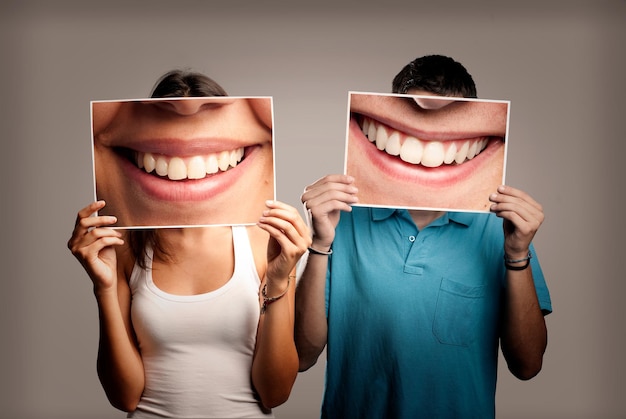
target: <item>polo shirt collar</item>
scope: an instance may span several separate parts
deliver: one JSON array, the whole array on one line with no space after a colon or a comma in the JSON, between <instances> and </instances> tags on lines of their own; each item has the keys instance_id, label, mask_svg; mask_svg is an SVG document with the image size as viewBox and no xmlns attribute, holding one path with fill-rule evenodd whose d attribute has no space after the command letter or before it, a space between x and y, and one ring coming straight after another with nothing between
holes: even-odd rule
<instances>
[{"instance_id":1,"label":"polo shirt collar","mask_svg":"<svg viewBox=\"0 0 626 419\"><path fill-rule=\"evenodd\" d=\"M383 208L373 207L375 208L371 208L371 216L373 221L381 221L390 217L397 211L399 211L398 209L390 208Z\"/></svg>"},{"instance_id":2,"label":"polo shirt collar","mask_svg":"<svg viewBox=\"0 0 626 419\"><path fill-rule=\"evenodd\" d=\"M472 223L475 218L476 218L477 214L468 212L448 212L447 214L450 220L459 224L461 224L469 227Z\"/></svg>"},{"instance_id":3,"label":"polo shirt collar","mask_svg":"<svg viewBox=\"0 0 626 419\"><path fill-rule=\"evenodd\" d=\"M467 226L471 225L474 218L475 214L467 212L446 212L430 225L444 225L449 223L450 221ZM371 210L371 215L372 221L382 221L392 216L397 212L408 211L404 209L372 207Z\"/></svg>"}]
</instances>

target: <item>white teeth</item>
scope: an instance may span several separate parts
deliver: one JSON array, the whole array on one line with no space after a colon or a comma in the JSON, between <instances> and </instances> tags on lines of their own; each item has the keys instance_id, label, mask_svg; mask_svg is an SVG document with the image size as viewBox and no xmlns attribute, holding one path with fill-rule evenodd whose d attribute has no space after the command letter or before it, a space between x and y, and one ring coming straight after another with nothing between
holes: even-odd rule
<instances>
[{"instance_id":1,"label":"white teeth","mask_svg":"<svg viewBox=\"0 0 626 419\"><path fill-rule=\"evenodd\" d=\"M405 141L401 148L400 157L404 161L414 164L418 164L421 162L424 149L420 141L415 138L409 137Z\"/></svg>"},{"instance_id":2,"label":"white teeth","mask_svg":"<svg viewBox=\"0 0 626 419\"><path fill-rule=\"evenodd\" d=\"M430 167L440 167L443 163L445 154L444 147L442 142L433 141L429 141L425 146L421 163L423 166Z\"/></svg>"},{"instance_id":3,"label":"white teeth","mask_svg":"<svg viewBox=\"0 0 626 419\"><path fill-rule=\"evenodd\" d=\"M237 164L241 159L243 155L243 149L238 149L231 152L229 158L229 162L230 166L235 167L236 167Z\"/></svg>"},{"instance_id":4,"label":"white teeth","mask_svg":"<svg viewBox=\"0 0 626 419\"><path fill-rule=\"evenodd\" d=\"M374 133L373 139L370 141L374 142L379 150L384 150L387 146L388 142L388 138L387 135L382 126L381 125L377 131L373 123L371 126L370 131ZM395 142L396 140L394 137L393 141ZM380 133L376 132L378 131L382 131Z\"/></svg>"},{"instance_id":5,"label":"white teeth","mask_svg":"<svg viewBox=\"0 0 626 419\"><path fill-rule=\"evenodd\" d=\"M206 169L205 159L201 156L193 156L189 161L187 165L187 177L190 179L201 179L205 177L207 172Z\"/></svg>"},{"instance_id":6,"label":"white teeth","mask_svg":"<svg viewBox=\"0 0 626 419\"><path fill-rule=\"evenodd\" d=\"M219 168L217 156L212 154L207 157L206 162L206 173L209 174L213 174L218 172Z\"/></svg>"},{"instance_id":7,"label":"white teeth","mask_svg":"<svg viewBox=\"0 0 626 419\"><path fill-rule=\"evenodd\" d=\"M219 154L218 159L218 166L221 171L226 171L228 168L230 164L230 154L228 151L224 151Z\"/></svg>"},{"instance_id":8,"label":"white teeth","mask_svg":"<svg viewBox=\"0 0 626 419\"><path fill-rule=\"evenodd\" d=\"M179 157L175 157L170 160L168 167L167 175L170 180L181 180L187 177L187 168L183 160Z\"/></svg>"},{"instance_id":9,"label":"white teeth","mask_svg":"<svg viewBox=\"0 0 626 419\"><path fill-rule=\"evenodd\" d=\"M444 160L444 164L450 164L455 161L456 153L457 155L457 150L456 143L453 142L448 148L445 155Z\"/></svg>"},{"instance_id":10,"label":"white teeth","mask_svg":"<svg viewBox=\"0 0 626 419\"><path fill-rule=\"evenodd\" d=\"M151 172L155 169L156 165L156 161L154 157L151 153L146 153L141 160L142 160L143 164L143 167L147 173Z\"/></svg>"},{"instance_id":11,"label":"white teeth","mask_svg":"<svg viewBox=\"0 0 626 419\"><path fill-rule=\"evenodd\" d=\"M155 169L156 173L160 176L167 176L168 170L168 164L166 158L163 156L159 156L156 160L156 164Z\"/></svg>"},{"instance_id":12,"label":"white teeth","mask_svg":"<svg viewBox=\"0 0 626 419\"><path fill-rule=\"evenodd\" d=\"M395 132L386 139L386 145L383 147L388 154L396 156L400 155L401 151L400 134ZM386 137L386 131L382 130L384 134L383 137ZM385 141L385 139L382 140Z\"/></svg>"},{"instance_id":13,"label":"white teeth","mask_svg":"<svg viewBox=\"0 0 626 419\"><path fill-rule=\"evenodd\" d=\"M473 141L469 148L467 155L467 158L470 159L474 157L477 153L477 143Z\"/></svg>"},{"instance_id":14,"label":"white teeth","mask_svg":"<svg viewBox=\"0 0 626 419\"><path fill-rule=\"evenodd\" d=\"M455 157L455 163L460 164L464 162L466 158L469 147L469 141L465 141L457 153Z\"/></svg>"},{"instance_id":15,"label":"white teeth","mask_svg":"<svg viewBox=\"0 0 626 419\"><path fill-rule=\"evenodd\" d=\"M171 180L196 179L202 179L207 175L214 174L220 171L226 171L233 167L236 167L242 159L244 154L244 148L239 148L231 151L224 151L203 156L199 155L190 157L174 157L158 154L138 152L136 159L137 167L144 170L148 173L155 172L158 176L166 177Z\"/></svg>"},{"instance_id":16,"label":"white teeth","mask_svg":"<svg viewBox=\"0 0 626 419\"><path fill-rule=\"evenodd\" d=\"M379 150L384 150L387 154L400 157L403 161L413 164L420 164L426 167L438 167L444 164L460 164L475 157L487 146L489 138L482 138L459 141L426 141L410 136L405 136L402 142L401 133L367 118L364 118L361 127L370 142L374 143Z\"/></svg>"}]
</instances>

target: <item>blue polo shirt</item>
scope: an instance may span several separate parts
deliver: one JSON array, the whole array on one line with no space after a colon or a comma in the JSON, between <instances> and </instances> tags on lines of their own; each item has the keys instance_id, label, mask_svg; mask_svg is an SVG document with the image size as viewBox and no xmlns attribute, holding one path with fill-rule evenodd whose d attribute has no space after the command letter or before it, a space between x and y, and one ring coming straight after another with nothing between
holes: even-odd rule
<instances>
[{"instance_id":1,"label":"blue polo shirt","mask_svg":"<svg viewBox=\"0 0 626 419\"><path fill-rule=\"evenodd\" d=\"M326 298L328 322L326 385L322 410L322 418L487 418L495 416L495 392L499 341L498 324L502 294L505 283L502 220L492 214L446 213L419 232L407 210L380 208L354 207L351 213L342 212L328 266ZM536 290L543 310L551 312L550 298L538 260L535 256L531 261Z\"/></svg>"}]
</instances>

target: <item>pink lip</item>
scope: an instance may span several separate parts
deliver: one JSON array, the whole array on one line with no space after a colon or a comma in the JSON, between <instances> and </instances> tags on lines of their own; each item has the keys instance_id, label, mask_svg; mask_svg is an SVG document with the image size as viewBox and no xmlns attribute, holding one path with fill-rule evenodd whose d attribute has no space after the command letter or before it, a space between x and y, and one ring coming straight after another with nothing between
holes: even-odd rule
<instances>
[{"instance_id":1,"label":"pink lip","mask_svg":"<svg viewBox=\"0 0 626 419\"><path fill-rule=\"evenodd\" d=\"M215 138L217 137L206 138L186 139L182 140L178 138L160 137L162 138L144 140L139 138L127 139L120 141L112 142L104 145L111 148L122 147L127 148L137 151L183 157L190 156L207 154L220 152L224 150L234 149L251 145L248 143L229 138Z\"/></svg>"},{"instance_id":2,"label":"pink lip","mask_svg":"<svg viewBox=\"0 0 626 419\"><path fill-rule=\"evenodd\" d=\"M469 177L504 146L503 142L498 139L491 140L486 148L477 156L470 160L458 165L444 165L434 168L425 167L404 162L397 156L392 156L383 151L377 149L364 135L355 119L351 117L350 124L350 136L355 141L351 142L352 146L356 147L368 158L371 163L379 172L379 176L392 178L393 180L417 184L427 187L438 188L453 186L458 182Z\"/></svg>"},{"instance_id":3,"label":"pink lip","mask_svg":"<svg viewBox=\"0 0 626 419\"><path fill-rule=\"evenodd\" d=\"M144 194L156 200L171 202L194 202L203 201L216 196L233 186L245 172L247 166L252 164L260 147L254 146L246 149L244 159L235 167L227 171L209 175L203 179L174 181L147 173L122 156L115 154L119 160L122 171L132 184L135 194L139 195Z\"/></svg>"}]
</instances>

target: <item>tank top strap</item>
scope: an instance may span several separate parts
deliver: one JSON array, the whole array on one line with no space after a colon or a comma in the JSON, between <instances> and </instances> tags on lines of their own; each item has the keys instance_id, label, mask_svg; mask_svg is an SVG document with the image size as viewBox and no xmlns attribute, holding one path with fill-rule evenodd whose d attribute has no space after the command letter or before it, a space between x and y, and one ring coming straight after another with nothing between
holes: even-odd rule
<instances>
[{"instance_id":1,"label":"tank top strap","mask_svg":"<svg viewBox=\"0 0 626 419\"><path fill-rule=\"evenodd\" d=\"M153 254L153 250L151 246L147 245L144 252L145 263L146 269L141 268L138 261L135 261L129 280L129 286L134 289L139 285L141 280L145 280L148 273L152 268Z\"/></svg>"},{"instance_id":2,"label":"tank top strap","mask_svg":"<svg viewBox=\"0 0 626 419\"><path fill-rule=\"evenodd\" d=\"M260 279L258 275L251 245L246 226L240 225L231 226L232 228L234 255L235 253L235 261L234 276L238 277L249 278L258 286L260 283Z\"/></svg>"}]
</instances>

